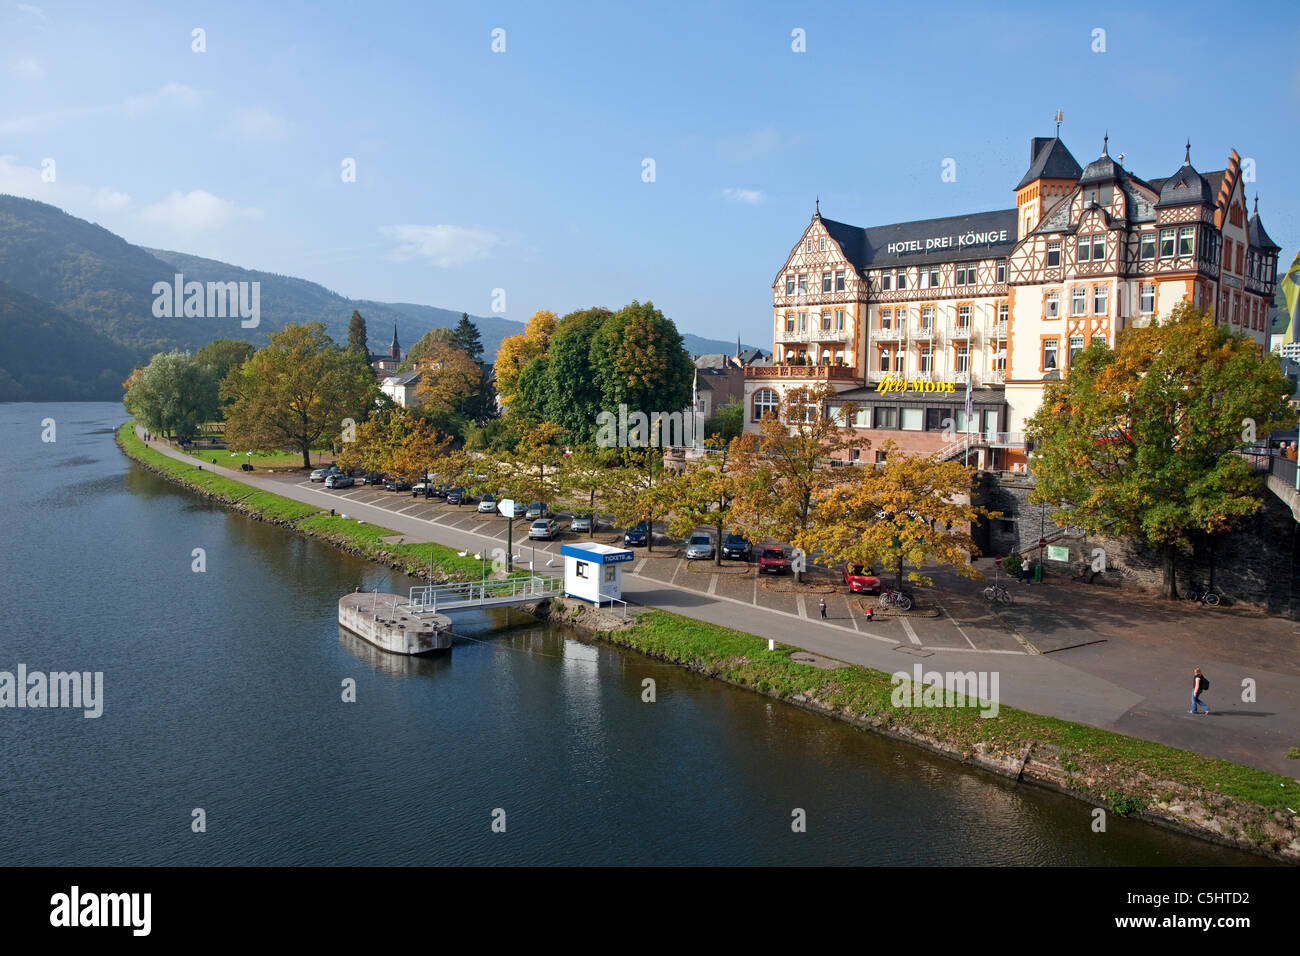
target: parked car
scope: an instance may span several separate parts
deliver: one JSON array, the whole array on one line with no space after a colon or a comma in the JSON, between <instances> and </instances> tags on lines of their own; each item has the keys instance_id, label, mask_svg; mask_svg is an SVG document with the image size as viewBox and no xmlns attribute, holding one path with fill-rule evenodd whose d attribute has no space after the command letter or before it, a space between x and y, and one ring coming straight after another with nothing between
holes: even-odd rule
<instances>
[{"instance_id":1,"label":"parked car","mask_svg":"<svg viewBox=\"0 0 1300 956\"><path fill-rule=\"evenodd\" d=\"M492 493L486 493L480 499L479 504L477 509L478 513L483 513L489 514L497 512L497 499Z\"/></svg>"},{"instance_id":2,"label":"parked car","mask_svg":"<svg viewBox=\"0 0 1300 956\"><path fill-rule=\"evenodd\" d=\"M594 524L594 517L591 515L574 515L571 520L570 525L570 531L577 533L589 533L593 530Z\"/></svg>"},{"instance_id":3,"label":"parked car","mask_svg":"<svg viewBox=\"0 0 1300 956\"><path fill-rule=\"evenodd\" d=\"M319 468L312 471L310 477L310 482L323 482L331 475L343 473L336 465L332 465L327 468Z\"/></svg>"},{"instance_id":4,"label":"parked car","mask_svg":"<svg viewBox=\"0 0 1300 956\"><path fill-rule=\"evenodd\" d=\"M546 516L548 512L546 503L534 502L527 507L525 517L530 518L540 518Z\"/></svg>"},{"instance_id":5,"label":"parked car","mask_svg":"<svg viewBox=\"0 0 1300 956\"><path fill-rule=\"evenodd\" d=\"M686 560L713 559L715 552L712 536L706 533L698 532L691 535L688 540L685 551Z\"/></svg>"},{"instance_id":6,"label":"parked car","mask_svg":"<svg viewBox=\"0 0 1300 956\"><path fill-rule=\"evenodd\" d=\"M625 530L624 541L625 546L637 546L646 545L648 541L649 527L646 521L642 521L633 527Z\"/></svg>"},{"instance_id":7,"label":"parked car","mask_svg":"<svg viewBox=\"0 0 1300 956\"><path fill-rule=\"evenodd\" d=\"M779 547L765 547L759 556L759 572L781 574L789 571L789 561L783 549Z\"/></svg>"},{"instance_id":8,"label":"parked car","mask_svg":"<svg viewBox=\"0 0 1300 956\"><path fill-rule=\"evenodd\" d=\"M448 504L457 505L472 503L472 496L468 494L465 488L461 487L454 487L447 492L446 499Z\"/></svg>"},{"instance_id":9,"label":"parked car","mask_svg":"<svg viewBox=\"0 0 1300 956\"><path fill-rule=\"evenodd\" d=\"M419 496L429 497L430 486L428 482L418 482L411 487L412 497L421 497Z\"/></svg>"},{"instance_id":10,"label":"parked car","mask_svg":"<svg viewBox=\"0 0 1300 956\"><path fill-rule=\"evenodd\" d=\"M849 588L852 593L866 593L879 594L881 590L881 581L873 572L871 568L860 565L851 565L844 564L842 568L842 575L844 582Z\"/></svg>"},{"instance_id":11,"label":"parked car","mask_svg":"<svg viewBox=\"0 0 1300 956\"><path fill-rule=\"evenodd\" d=\"M325 479L324 484L326 488L334 489L341 488L352 487L355 482L351 476L342 473L328 475Z\"/></svg>"},{"instance_id":12,"label":"parked car","mask_svg":"<svg viewBox=\"0 0 1300 956\"><path fill-rule=\"evenodd\" d=\"M731 534L726 537L722 550L722 559L750 561L752 557L752 547L749 541L741 535Z\"/></svg>"},{"instance_id":13,"label":"parked car","mask_svg":"<svg viewBox=\"0 0 1300 956\"><path fill-rule=\"evenodd\" d=\"M383 484L382 483L385 476L380 473L372 472L365 475L362 482L363 485L371 486Z\"/></svg>"},{"instance_id":14,"label":"parked car","mask_svg":"<svg viewBox=\"0 0 1300 956\"><path fill-rule=\"evenodd\" d=\"M431 495L436 498L445 499L447 496L449 490L452 486L446 483L439 484L433 484L431 487Z\"/></svg>"},{"instance_id":15,"label":"parked car","mask_svg":"<svg viewBox=\"0 0 1300 956\"><path fill-rule=\"evenodd\" d=\"M521 502L515 501L513 504L513 513L509 517L517 518L521 518L525 517L527 509Z\"/></svg>"},{"instance_id":16,"label":"parked car","mask_svg":"<svg viewBox=\"0 0 1300 956\"><path fill-rule=\"evenodd\" d=\"M530 539L541 539L548 540L552 539L559 529L558 521L552 518L539 518L531 524L528 535Z\"/></svg>"},{"instance_id":17,"label":"parked car","mask_svg":"<svg viewBox=\"0 0 1300 956\"><path fill-rule=\"evenodd\" d=\"M391 476L385 482L384 487L386 490L399 492L410 490L411 486L407 479L402 476Z\"/></svg>"}]
</instances>

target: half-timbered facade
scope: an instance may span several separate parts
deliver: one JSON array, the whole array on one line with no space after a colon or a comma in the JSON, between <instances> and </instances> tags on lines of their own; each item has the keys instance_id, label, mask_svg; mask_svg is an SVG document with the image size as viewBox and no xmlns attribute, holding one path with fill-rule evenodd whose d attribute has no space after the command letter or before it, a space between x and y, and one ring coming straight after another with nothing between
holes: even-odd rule
<instances>
[{"instance_id":1,"label":"half-timbered facade","mask_svg":"<svg viewBox=\"0 0 1300 956\"><path fill-rule=\"evenodd\" d=\"M773 281L773 364L746 369L746 427L750 430L793 389L829 383L837 394L831 408L852 401L864 444L849 457L875 461L884 442L892 439L902 452L963 454L985 467L1024 469L1024 424L1040 404L1044 382L1066 374L1075 354L1096 340L1113 347L1116 333L1168 313L1180 300L1215 309L1219 318L1253 337L1266 350L1278 248L1267 235L1256 211L1248 216L1239 158L1234 150L1225 169L1200 175L1191 165L1189 146L1182 166L1166 179L1141 180L1110 158L1105 143L1100 158L1082 169L1058 137L1032 139L1030 165L1015 190L1017 208L863 229L820 216L819 205ZM880 390L885 378L910 382L906 392ZM973 400L969 420L964 407L967 383Z\"/></svg>"}]
</instances>

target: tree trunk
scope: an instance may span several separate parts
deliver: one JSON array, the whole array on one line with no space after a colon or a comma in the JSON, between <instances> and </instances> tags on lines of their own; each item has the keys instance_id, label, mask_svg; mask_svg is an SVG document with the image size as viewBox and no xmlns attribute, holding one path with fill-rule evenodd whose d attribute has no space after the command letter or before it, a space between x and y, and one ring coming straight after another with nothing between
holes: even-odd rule
<instances>
[{"instance_id":1,"label":"tree trunk","mask_svg":"<svg viewBox=\"0 0 1300 956\"><path fill-rule=\"evenodd\" d=\"M1162 545L1163 571L1162 592L1164 597L1171 600L1177 599L1176 576L1176 545L1172 544Z\"/></svg>"},{"instance_id":2,"label":"tree trunk","mask_svg":"<svg viewBox=\"0 0 1300 956\"><path fill-rule=\"evenodd\" d=\"M310 450L307 443L302 448L304 467L309 470L311 469L310 454Z\"/></svg>"},{"instance_id":3,"label":"tree trunk","mask_svg":"<svg viewBox=\"0 0 1300 956\"><path fill-rule=\"evenodd\" d=\"M896 590L902 593L903 586L904 564L904 558L900 552L897 574L897 583Z\"/></svg>"}]
</instances>

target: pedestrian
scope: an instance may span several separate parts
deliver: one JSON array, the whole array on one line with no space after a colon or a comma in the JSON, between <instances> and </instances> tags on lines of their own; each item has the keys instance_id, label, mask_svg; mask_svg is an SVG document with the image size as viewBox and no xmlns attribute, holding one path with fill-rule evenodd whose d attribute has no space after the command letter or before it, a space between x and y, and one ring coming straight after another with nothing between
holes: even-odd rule
<instances>
[{"instance_id":1,"label":"pedestrian","mask_svg":"<svg viewBox=\"0 0 1300 956\"><path fill-rule=\"evenodd\" d=\"M874 619L875 607L868 607L866 610L866 618L868 622L872 622Z\"/></svg>"},{"instance_id":2,"label":"pedestrian","mask_svg":"<svg viewBox=\"0 0 1300 956\"><path fill-rule=\"evenodd\" d=\"M1193 706L1189 713L1195 714L1199 713L1198 707L1204 706L1206 716L1210 712L1210 708L1208 704L1200 700L1200 695L1209 688L1209 681L1202 673L1201 669L1198 666L1194 671L1194 681L1192 702Z\"/></svg>"},{"instance_id":3,"label":"pedestrian","mask_svg":"<svg viewBox=\"0 0 1300 956\"><path fill-rule=\"evenodd\" d=\"M1019 574L1018 581L1026 584L1031 583L1032 577L1032 570L1030 561L1025 561L1022 564Z\"/></svg>"},{"instance_id":4,"label":"pedestrian","mask_svg":"<svg viewBox=\"0 0 1300 956\"><path fill-rule=\"evenodd\" d=\"M827 607L826 602L823 597L819 602L820 616L823 620L827 618Z\"/></svg>"}]
</instances>

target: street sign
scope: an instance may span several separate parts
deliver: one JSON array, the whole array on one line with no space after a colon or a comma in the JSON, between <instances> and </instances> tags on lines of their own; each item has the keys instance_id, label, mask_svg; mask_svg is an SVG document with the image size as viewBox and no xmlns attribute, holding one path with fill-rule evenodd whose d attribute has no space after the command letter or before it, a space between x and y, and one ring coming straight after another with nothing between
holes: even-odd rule
<instances>
[{"instance_id":1,"label":"street sign","mask_svg":"<svg viewBox=\"0 0 1300 956\"><path fill-rule=\"evenodd\" d=\"M511 499L504 499L498 502L498 510L500 514L509 517L513 516L515 508L515 502Z\"/></svg>"},{"instance_id":2,"label":"street sign","mask_svg":"<svg viewBox=\"0 0 1300 956\"><path fill-rule=\"evenodd\" d=\"M1040 548L1044 548L1047 544L1046 538L1040 538L1038 544Z\"/></svg>"}]
</instances>

